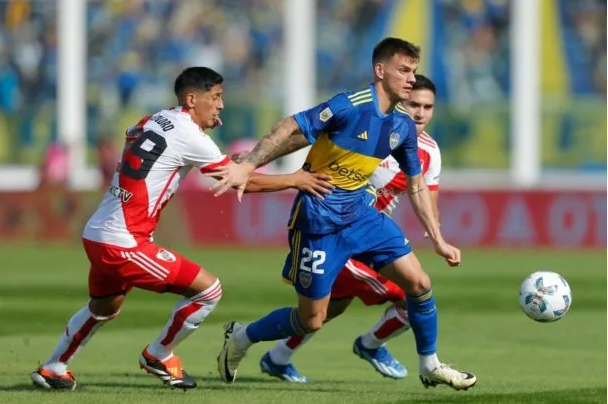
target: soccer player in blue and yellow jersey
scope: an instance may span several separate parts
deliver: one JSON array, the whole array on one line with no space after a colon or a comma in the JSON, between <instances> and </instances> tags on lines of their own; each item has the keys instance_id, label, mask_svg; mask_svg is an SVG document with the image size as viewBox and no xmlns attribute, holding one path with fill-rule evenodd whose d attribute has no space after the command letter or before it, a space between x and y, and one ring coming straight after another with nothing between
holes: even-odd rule
<instances>
[{"instance_id":1,"label":"soccer player in blue and yellow jersey","mask_svg":"<svg viewBox=\"0 0 608 404\"><path fill-rule=\"evenodd\" d=\"M473 374L456 370L440 362L436 353L437 329L437 313L430 280L413 253L408 241L397 224L374 208L375 197L368 192L368 179L381 161L389 155L394 157L407 177L407 192L413 208L433 243L435 250L452 267L460 264L460 251L443 239L434 214L430 197L421 174L415 123L398 103L407 99L415 81L415 72L419 62L419 48L409 42L395 38L386 38L375 47L372 58L374 81L369 87L355 92L342 93L315 107L286 118L275 125L240 164L232 163L209 174L221 178L214 188L218 195L235 186L239 191L239 199L251 174L255 169L279 157L311 144L304 168L312 172L330 174L334 191L322 199L300 192L295 199L288 225L290 249L283 270L283 277L294 284L298 297L298 308L281 308L246 326L234 321L225 325L225 343L218 357L218 369L224 382L233 382L240 362L253 343L276 340L295 335L301 335L320 329L326 318L333 283L346 262L351 257L372 266L405 290L410 323L415 336L419 362L420 379L426 387L446 384L457 390L466 389L474 385L477 379Z\"/></svg>"}]
</instances>

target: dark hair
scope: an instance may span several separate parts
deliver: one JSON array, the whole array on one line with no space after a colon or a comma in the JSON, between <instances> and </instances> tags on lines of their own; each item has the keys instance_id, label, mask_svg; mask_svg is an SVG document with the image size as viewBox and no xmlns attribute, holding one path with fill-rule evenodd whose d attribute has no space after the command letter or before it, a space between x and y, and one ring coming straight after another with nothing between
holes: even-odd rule
<instances>
[{"instance_id":1,"label":"dark hair","mask_svg":"<svg viewBox=\"0 0 608 404\"><path fill-rule=\"evenodd\" d=\"M407 41L398 38L388 37L378 43L373 50L372 59L372 63L375 64L386 60L397 54L403 54L413 58L418 61L420 58L420 47L417 46Z\"/></svg>"},{"instance_id":2,"label":"dark hair","mask_svg":"<svg viewBox=\"0 0 608 404\"><path fill-rule=\"evenodd\" d=\"M180 75L175 79L174 90L175 94L178 98L186 89L192 89L208 91L215 85L223 83L223 78L220 74L209 68L205 67L189 67L180 73Z\"/></svg>"},{"instance_id":3,"label":"dark hair","mask_svg":"<svg viewBox=\"0 0 608 404\"><path fill-rule=\"evenodd\" d=\"M436 87L432 80L425 76L420 74L415 74L416 81L412 88L412 91L424 89L426 89L430 91L435 95L436 95Z\"/></svg>"}]
</instances>

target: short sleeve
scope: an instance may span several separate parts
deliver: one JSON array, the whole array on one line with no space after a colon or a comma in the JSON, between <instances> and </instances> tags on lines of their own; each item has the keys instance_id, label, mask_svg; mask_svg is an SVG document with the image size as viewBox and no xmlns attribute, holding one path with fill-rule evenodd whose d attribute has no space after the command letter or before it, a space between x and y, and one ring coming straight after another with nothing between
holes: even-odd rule
<instances>
[{"instance_id":1,"label":"short sleeve","mask_svg":"<svg viewBox=\"0 0 608 404\"><path fill-rule=\"evenodd\" d=\"M315 142L318 136L322 133L336 131L343 127L347 120L351 104L347 97L343 94L339 94L328 101L319 104L311 109L297 113L294 117L300 129L311 144Z\"/></svg>"},{"instance_id":2,"label":"short sleeve","mask_svg":"<svg viewBox=\"0 0 608 404\"><path fill-rule=\"evenodd\" d=\"M409 116L407 119L407 126L405 126L405 139L391 154L399 164L401 170L408 176L414 176L421 173L421 165L418 153L418 147L415 123Z\"/></svg>"},{"instance_id":3,"label":"short sleeve","mask_svg":"<svg viewBox=\"0 0 608 404\"><path fill-rule=\"evenodd\" d=\"M203 172L208 172L218 167L228 164L230 161L229 157L222 153L214 141L207 135L200 132L189 137L187 144L184 145L182 152L182 157L185 163L188 165L199 168Z\"/></svg>"},{"instance_id":4,"label":"short sleeve","mask_svg":"<svg viewBox=\"0 0 608 404\"><path fill-rule=\"evenodd\" d=\"M442 165L441 155L439 147L437 147L427 150L429 153L429 164L427 172L424 175L424 179L427 186L430 190L436 190L439 188L440 176Z\"/></svg>"}]
</instances>

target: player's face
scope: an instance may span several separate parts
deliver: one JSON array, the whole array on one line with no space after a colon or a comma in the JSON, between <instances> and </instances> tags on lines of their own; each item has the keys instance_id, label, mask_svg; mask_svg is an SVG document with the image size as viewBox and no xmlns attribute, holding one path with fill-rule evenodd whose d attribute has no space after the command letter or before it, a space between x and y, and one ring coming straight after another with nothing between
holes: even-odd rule
<instances>
[{"instance_id":1,"label":"player's face","mask_svg":"<svg viewBox=\"0 0 608 404\"><path fill-rule=\"evenodd\" d=\"M417 134L420 134L430 122L433 116L435 101L435 96L432 91L425 89L419 89L411 92L408 99L405 100L401 103L410 116L414 119L417 130Z\"/></svg>"},{"instance_id":2,"label":"player's face","mask_svg":"<svg viewBox=\"0 0 608 404\"><path fill-rule=\"evenodd\" d=\"M216 126L220 118L219 119L220 112L224 107L222 95L223 91L221 84L216 84L208 91L198 91L193 93L192 104L196 117L195 119L197 124L203 129L208 129Z\"/></svg>"},{"instance_id":3,"label":"player's face","mask_svg":"<svg viewBox=\"0 0 608 404\"><path fill-rule=\"evenodd\" d=\"M402 54L397 53L390 58L387 62L383 63L377 71L382 82L384 89L394 103L407 99L416 80L415 73L418 66L418 61L412 57Z\"/></svg>"}]
</instances>

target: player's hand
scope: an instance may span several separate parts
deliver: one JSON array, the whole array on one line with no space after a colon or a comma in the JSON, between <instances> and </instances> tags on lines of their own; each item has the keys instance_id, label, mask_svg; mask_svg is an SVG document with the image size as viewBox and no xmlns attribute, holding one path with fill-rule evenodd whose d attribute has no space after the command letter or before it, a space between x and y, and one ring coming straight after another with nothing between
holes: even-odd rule
<instances>
[{"instance_id":1,"label":"player's hand","mask_svg":"<svg viewBox=\"0 0 608 404\"><path fill-rule=\"evenodd\" d=\"M452 267L459 266L461 262L461 253L459 249L449 244L444 241L439 242L435 243L435 250L437 254L445 258L446 262Z\"/></svg>"},{"instance_id":2,"label":"player's hand","mask_svg":"<svg viewBox=\"0 0 608 404\"><path fill-rule=\"evenodd\" d=\"M248 163L237 164L231 161L229 164L219 167L216 169L205 174L204 175L221 179L209 189L214 192L214 196L218 196L233 188L237 190L237 199L240 202L244 193L246 185L252 172L253 172L256 167Z\"/></svg>"},{"instance_id":3,"label":"player's hand","mask_svg":"<svg viewBox=\"0 0 608 404\"><path fill-rule=\"evenodd\" d=\"M331 194L334 186L328 182L332 178L330 175L317 173L311 173L301 169L292 174L296 188L301 191L307 192L321 199L324 199L322 194Z\"/></svg>"}]
</instances>

